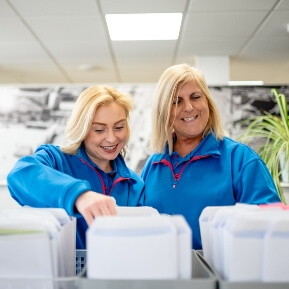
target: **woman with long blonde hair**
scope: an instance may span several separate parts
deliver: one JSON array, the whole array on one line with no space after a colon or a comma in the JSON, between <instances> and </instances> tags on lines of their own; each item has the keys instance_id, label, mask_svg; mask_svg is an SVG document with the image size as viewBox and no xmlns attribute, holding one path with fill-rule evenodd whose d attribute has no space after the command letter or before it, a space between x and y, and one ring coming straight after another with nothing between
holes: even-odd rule
<instances>
[{"instance_id":1,"label":"woman with long blonde hair","mask_svg":"<svg viewBox=\"0 0 289 289\"><path fill-rule=\"evenodd\" d=\"M226 136L217 107L211 95L203 74L199 69L185 64L178 64L170 67L164 71L157 85L152 108L152 132L150 146L154 154L147 160L141 175L145 182L144 196L145 200L145 205L155 207L160 213L171 214L180 214L185 217L192 229L193 235L192 249L202 249L199 225L199 217L203 209L208 206L218 206L233 205L238 202L253 204L280 202L273 180L264 162L250 147L235 141Z\"/></svg>"},{"instance_id":2,"label":"woman with long blonde hair","mask_svg":"<svg viewBox=\"0 0 289 289\"><path fill-rule=\"evenodd\" d=\"M61 147L50 144L40 145L33 155L20 158L10 172L7 179L11 196L21 205L27 205L33 207L51 207L64 208L70 216L77 216L77 232L76 245L77 249L86 249L86 243L85 234L88 227L96 216L116 214L116 204L120 206L138 206L143 204L143 196L142 192L144 184L137 174L127 167L123 157L130 133L128 122L130 110L132 109L132 98L128 95L120 92L112 87L97 85L88 88L82 92L75 103L65 131L67 144Z\"/></svg>"}]
</instances>

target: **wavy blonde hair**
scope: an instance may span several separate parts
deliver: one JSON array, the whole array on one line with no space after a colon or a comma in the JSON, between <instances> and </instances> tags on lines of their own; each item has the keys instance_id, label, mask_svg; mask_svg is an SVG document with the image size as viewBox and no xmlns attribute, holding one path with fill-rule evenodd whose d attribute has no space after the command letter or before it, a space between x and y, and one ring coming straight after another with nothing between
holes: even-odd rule
<instances>
[{"instance_id":1,"label":"wavy blonde hair","mask_svg":"<svg viewBox=\"0 0 289 289\"><path fill-rule=\"evenodd\" d=\"M163 153L167 142L168 144L170 154L173 150L173 143L172 134L174 130L170 122L170 115L173 99L178 93L181 86L193 80L195 81L207 99L209 110L209 119L203 133L203 137L212 131L216 138L221 140L226 134L222 126L221 120L218 109L211 95L203 74L200 70L187 64L177 64L179 65L174 65L166 69L161 76L157 84L152 105L152 132L150 144L150 149L154 152L159 153Z\"/></svg>"},{"instance_id":2,"label":"wavy blonde hair","mask_svg":"<svg viewBox=\"0 0 289 289\"><path fill-rule=\"evenodd\" d=\"M78 149L88 134L91 127L93 118L98 107L102 105L108 104L114 102L120 105L125 111L128 131L128 135L127 142L128 142L130 134L130 128L128 124L129 114L132 108L132 104L133 98L128 94L122 93L114 88L104 85L98 85L87 88L83 91L79 96L75 103L70 116L67 122L65 132L67 143L66 145L61 147L62 152L70 154L77 154ZM122 151L121 150L122 155L125 155L126 151L124 147Z\"/></svg>"}]
</instances>

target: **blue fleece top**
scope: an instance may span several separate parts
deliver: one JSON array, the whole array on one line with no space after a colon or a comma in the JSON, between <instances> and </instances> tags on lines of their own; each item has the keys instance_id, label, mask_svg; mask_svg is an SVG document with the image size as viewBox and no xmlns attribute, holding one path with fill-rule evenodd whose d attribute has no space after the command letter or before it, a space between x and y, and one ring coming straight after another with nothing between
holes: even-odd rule
<instances>
[{"instance_id":1,"label":"blue fleece top","mask_svg":"<svg viewBox=\"0 0 289 289\"><path fill-rule=\"evenodd\" d=\"M117 205L122 206L139 206L143 205L143 191L144 183L140 177L126 166L125 162L120 154L113 162L114 171L110 173L106 173L90 160L83 147L80 147L77 155L63 153L58 146L49 144L38 147L33 155L24 157L18 160L13 168L9 173L7 177L8 188L12 197L21 205L27 205L33 207L51 207L64 208L70 216L77 216L77 226L76 245L77 249L86 249L86 235L87 225L84 219L76 210L74 205L77 198L83 193L89 190L104 194L109 195L115 198Z\"/></svg>"},{"instance_id":2,"label":"blue fleece top","mask_svg":"<svg viewBox=\"0 0 289 289\"><path fill-rule=\"evenodd\" d=\"M171 214L180 214L184 216L191 227L193 234L193 240L192 249L202 249L199 225L199 217L203 209L208 206L222 206L233 205L237 202L241 203L256 204L274 203L280 201L274 182L265 164L256 152L249 147L243 144L226 137L222 141L215 138L213 134L208 134L195 149L183 158L176 151L169 155L167 146L165 154L154 154L147 161L140 176L145 180L144 199L145 197L144 205L156 208L160 213Z\"/></svg>"}]
</instances>

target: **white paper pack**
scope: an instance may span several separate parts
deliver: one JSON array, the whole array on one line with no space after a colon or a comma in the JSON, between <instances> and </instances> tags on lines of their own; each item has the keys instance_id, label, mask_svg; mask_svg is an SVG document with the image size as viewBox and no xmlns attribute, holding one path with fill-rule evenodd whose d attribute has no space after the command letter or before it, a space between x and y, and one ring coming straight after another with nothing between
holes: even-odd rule
<instances>
[{"instance_id":1,"label":"white paper pack","mask_svg":"<svg viewBox=\"0 0 289 289\"><path fill-rule=\"evenodd\" d=\"M236 204L235 206L223 207L216 210L211 208L205 211L200 221L204 221L207 226L208 239L210 240L211 248L212 265L220 277L226 280L234 282L243 281L288 282L289 252L289 211L286 205L278 204L260 205Z\"/></svg>"},{"instance_id":2,"label":"white paper pack","mask_svg":"<svg viewBox=\"0 0 289 289\"><path fill-rule=\"evenodd\" d=\"M288 272L289 264L289 211L283 211L283 213L275 213L275 221L273 216L271 216L272 224L268 229L265 236L264 241L263 268L262 277L262 281L273 282L289 282L289 276Z\"/></svg>"},{"instance_id":3,"label":"white paper pack","mask_svg":"<svg viewBox=\"0 0 289 289\"><path fill-rule=\"evenodd\" d=\"M76 228L76 219L68 216L64 209L56 208L34 208L25 206L25 207L16 209L4 210L0 212L0 228L8 230L14 229L16 233L14 237L20 242L23 234L25 235L28 230L33 231L40 230L45 231L49 239L49 248L46 247L46 244L43 244L43 249L45 252L50 254L51 258L53 274L52 278L75 276L75 260ZM32 258L41 258L42 255L34 256L35 252L32 247L29 254L33 255ZM24 228L26 232L20 233ZM19 258L22 258L20 254Z\"/></svg>"},{"instance_id":4,"label":"white paper pack","mask_svg":"<svg viewBox=\"0 0 289 289\"><path fill-rule=\"evenodd\" d=\"M226 253L225 278L230 281L260 281L262 274L262 262L264 238L268 225L268 221L255 216L253 212L240 212L231 217L225 227L224 246Z\"/></svg>"},{"instance_id":5,"label":"white paper pack","mask_svg":"<svg viewBox=\"0 0 289 289\"><path fill-rule=\"evenodd\" d=\"M224 207L217 211L212 220L210 224L210 239L211 257L211 261L214 268L219 275L224 278L225 257L224 238L224 234L223 229L226 224L227 220L236 212L236 206L227 206L229 207Z\"/></svg>"},{"instance_id":6,"label":"white paper pack","mask_svg":"<svg viewBox=\"0 0 289 289\"><path fill-rule=\"evenodd\" d=\"M208 206L203 209L203 210L199 218L200 232L201 236L203 253L204 257L208 263L212 265L212 257L213 259L212 253L213 255L212 248L212 244L211 239L212 233L210 232L211 228L211 223L217 211L224 207L222 206Z\"/></svg>"},{"instance_id":7,"label":"white paper pack","mask_svg":"<svg viewBox=\"0 0 289 289\"><path fill-rule=\"evenodd\" d=\"M32 223L40 223L46 226L48 231L51 236L56 236L61 229L61 227L60 223L57 219L52 213L47 210L45 210L21 207L22 208L18 208L5 210L0 211L0 215L6 216L10 218L15 218L24 220L24 219Z\"/></svg>"},{"instance_id":8,"label":"white paper pack","mask_svg":"<svg viewBox=\"0 0 289 289\"><path fill-rule=\"evenodd\" d=\"M87 277L101 279L178 279L177 253L177 238L175 226L164 216L137 216L123 217L114 216L108 217L96 218L87 231Z\"/></svg>"},{"instance_id":9,"label":"white paper pack","mask_svg":"<svg viewBox=\"0 0 289 289\"><path fill-rule=\"evenodd\" d=\"M55 245L57 252L54 252L55 257L57 260L55 264L57 270L56 275L58 277L64 277L75 276L75 265L76 231L76 219L69 216L65 210L61 208L36 208L28 206L23 206L25 207L14 210L9 210L9 212L18 212L21 214L28 214L33 216L37 216L44 217L52 221L58 229L59 233L58 239Z\"/></svg>"},{"instance_id":10,"label":"white paper pack","mask_svg":"<svg viewBox=\"0 0 289 289\"><path fill-rule=\"evenodd\" d=\"M58 254L59 269L58 276L61 277L67 277L74 276L76 271L75 268L76 252L75 254L76 242L76 218L70 217L64 209L58 208L48 208L48 211L52 213L56 217L60 223L61 227L60 235L59 239Z\"/></svg>"},{"instance_id":11,"label":"white paper pack","mask_svg":"<svg viewBox=\"0 0 289 289\"><path fill-rule=\"evenodd\" d=\"M158 216L160 215L158 211L157 210L153 208L148 206L134 207L121 206L117 206L116 208L118 216Z\"/></svg>"},{"instance_id":12,"label":"white paper pack","mask_svg":"<svg viewBox=\"0 0 289 289\"><path fill-rule=\"evenodd\" d=\"M224 278L227 268L227 261L228 257L227 255L228 251L226 246L224 245L225 241L224 239L225 233L224 229L226 226L227 222L229 222L235 214L242 212L246 212L259 210L258 205L241 204L237 203L236 205L232 206L224 206L219 209L215 214L212 219L210 223L210 243L211 241L210 247L212 251L211 255L212 257L212 264L215 269L220 276Z\"/></svg>"},{"instance_id":13,"label":"white paper pack","mask_svg":"<svg viewBox=\"0 0 289 289\"><path fill-rule=\"evenodd\" d=\"M0 212L1 216L6 217L11 220L15 220L19 222L26 222L33 230L33 227L37 228L41 225L45 229L48 234L50 241L50 253L52 257L53 263L53 276L58 277L60 272L64 270L60 268L61 264L59 261L59 242L60 236L61 226L59 222L55 216L49 211L41 210L30 208L15 208L17 209L4 210Z\"/></svg>"},{"instance_id":14,"label":"white paper pack","mask_svg":"<svg viewBox=\"0 0 289 289\"><path fill-rule=\"evenodd\" d=\"M178 279L191 279L192 275L192 248L191 250L192 244L192 231L189 225L183 216L179 215L173 215L169 217L168 217L172 223L173 223L176 228L177 232L177 242L178 264Z\"/></svg>"},{"instance_id":15,"label":"white paper pack","mask_svg":"<svg viewBox=\"0 0 289 289\"><path fill-rule=\"evenodd\" d=\"M37 277L46 278L51 278L55 277L54 262L54 257L52 253L52 246L51 239L44 225L38 224L30 224L25 220L10 219L6 217L0 216L0 254L1 258L0 267L0 278L33 278Z\"/></svg>"}]
</instances>

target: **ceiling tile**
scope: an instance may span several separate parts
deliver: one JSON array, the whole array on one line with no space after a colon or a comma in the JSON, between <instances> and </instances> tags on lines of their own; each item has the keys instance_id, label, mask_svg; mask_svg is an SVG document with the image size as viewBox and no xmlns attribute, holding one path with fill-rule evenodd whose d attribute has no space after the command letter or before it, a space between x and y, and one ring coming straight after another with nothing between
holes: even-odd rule
<instances>
[{"instance_id":1,"label":"ceiling tile","mask_svg":"<svg viewBox=\"0 0 289 289\"><path fill-rule=\"evenodd\" d=\"M0 62L9 60L16 61L14 60L22 61L23 59L28 60L40 60L47 61L50 59L49 58L45 52L37 42L27 42L29 43L23 42L11 42L1 43L0 41Z\"/></svg>"},{"instance_id":2,"label":"ceiling tile","mask_svg":"<svg viewBox=\"0 0 289 289\"><path fill-rule=\"evenodd\" d=\"M121 81L127 83L141 83L143 82L156 83L161 75L165 69L172 65L169 61L149 62L145 60L142 60L136 65L135 61L127 61L124 63L119 63L119 68L121 77Z\"/></svg>"},{"instance_id":3,"label":"ceiling tile","mask_svg":"<svg viewBox=\"0 0 289 289\"><path fill-rule=\"evenodd\" d=\"M0 20L0 43L7 42L15 42L13 43L22 42L35 42L35 40L32 34L31 33L23 23L21 20L15 17L1 17Z\"/></svg>"},{"instance_id":4,"label":"ceiling tile","mask_svg":"<svg viewBox=\"0 0 289 289\"><path fill-rule=\"evenodd\" d=\"M107 63L104 65L96 65L94 66L92 65L91 69L85 70L80 70L79 65L80 61L74 61L72 62L68 61L64 61L60 63L65 70L70 79L75 83L92 83L96 84L97 83L118 82L118 79L116 74L115 73L114 67L111 63ZM90 61L86 61L86 63L93 63L93 61L89 62Z\"/></svg>"},{"instance_id":5,"label":"ceiling tile","mask_svg":"<svg viewBox=\"0 0 289 289\"><path fill-rule=\"evenodd\" d=\"M0 15L1 19L3 17L11 17L15 16L15 13L8 4L6 0L0 0Z\"/></svg>"},{"instance_id":6,"label":"ceiling tile","mask_svg":"<svg viewBox=\"0 0 289 289\"><path fill-rule=\"evenodd\" d=\"M113 49L116 56L121 59L126 60L130 58L133 59L137 58L143 60L144 58L148 60L150 59L153 60L160 58L158 57L165 58L170 58L173 56L174 50L176 46L176 41L171 41L127 41L126 42L120 41L116 41L112 43Z\"/></svg>"},{"instance_id":7,"label":"ceiling tile","mask_svg":"<svg viewBox=\"0 0 289 289\"><path fill-rule=\"evenodd\" d=\"M187 0L157 0L159 1L151 0L145 0L147 1L139 0L124 0L120 1L110 0L99 0L100 4L103 14L109 14L144 13L167 13L180 12L184 12L186 5Z\"/></svg>"},{"instance_id":8,"label":"ceiling tile","mask_svg":"<svg viewBox=\"0 0 289 289\"><path fill-rule=\"evenodd\" d=\"M99 41L103 41L105 37L104 28L100 16L89 16L85 17L77 16L50 17L27 17L26 20L29 25L34 32L41 41L46 42L50 41L53 42L68 42L66 41L73 42L77 39L77 41L82 42L86 42L90 38L99 37Z\"/></svg>"},{"instance_id":9,"label":"ceiling tile","mask_svg":"<svg viewBox=\"0 0 289 289\"><path fill-rule=\"evenodd\" d=\"M282 59L286 59L288 57L289 51L289 37L280 37L273 41L269 42L265 39L256 39L250 42L250 43L247 48L243 51L242 56L243 57L245 57L253 59L266 61L266 60L270 55L270 60ZM274 55L272 55L272 51L275 51ZM259 52L262 51L262 53Z\"/></svg>"},{"instance_id":10,"label":"ceiling tile","mask_svg":"<svg viewBox=\"0 0 289 289\"><path fill-rule=\"evenodd\" d=\"M277 10L281 9L285 10L286 8L288 11L289 7L289 0L283 0L282 2L281 0L280 6L279 4L276 8Z\"/></svg>"},{"instance_id":11,"label":"ceiling tile","mask_svg":"<svg viewBox=\"0 0 289 289\"><path fill-rule=\"evenodd\" d=\"M16 78L18 83L65 83L69 82L69 79L65 78L63 75L53 63L45 61L32 61L28 60L16 61L10 61L8 62L1 61L1 67L11 75L12 75Z\"/></svg>"},{"instance_id":12,"label":"ceiling tile","mask_svg":"<svg viewBox=\"0 0 289 289\"><path fill-rule=\"evenodd\" d=\"M181 43L178 52L178 58L182 55L191 55L189 56L198 55L214 55L218 56L223 55L227 55L229 56L238 54L240 49L246 42L247 38L240 38L232 40L229 39L225 40L213 40L195 41L194 38L190 39L191 38L185 38Z\"/></svg>"},{"instance_id":13,"label":"ceiling tile","mask_svg":"<svg viewBox=\"0 0 289 289\"><path fill-rule=\"evenodd\" d=\"M70 16L90 16L99 13L96 0L44 0L10 0L11 4L19 13L21 15L25 17L29 16L44 17L49 17L53 16L57 17Z\"/></svg>"},{"instance_id":14,"label":"ceiling tile","mask_svg":"<svg viewBox=\"0 0 289 289\"><path fill-rule=\"evenodd\" d=\"M239 13L236 12L232 13L210 13L190 14L187 22L186 29L184 33L183 38L192 38L197 41L212 40L232 40L237 39L240 37L250 37L258 26L260 22L266 16L266 12L257 12ZM200 26L203 29L199 29Z\"/></svg>"},{"instance_id":15,"label":"ceiling tile","mask_svg":"<svg viewBox=\"0 0 289 289\"><path fill-rule=\"evenodd\" d=\"M255 11L270 10L279 0L254 0L256 1L248 0L233 0L235 1L227 0L217 0L219 1L211 0L195 0L191 2L190 10L187 12L221 12L246 11Z\"/></svg>"},{"instance_id":16,"label":"ceiling tile","mask_svg":"<svg viewBox=\"0 0 289 289\"><path fill-rule=\"evenodd\" d=\"M262 27L262 29L256 36L256 38L264 38L268 39L269 36L273 42L275 38L283 37L287 37L287 38L289 42L289 33L287 30L287 25L289 25L289 10L285 11L275 11Z\"/></svg>"}]
</instances>

